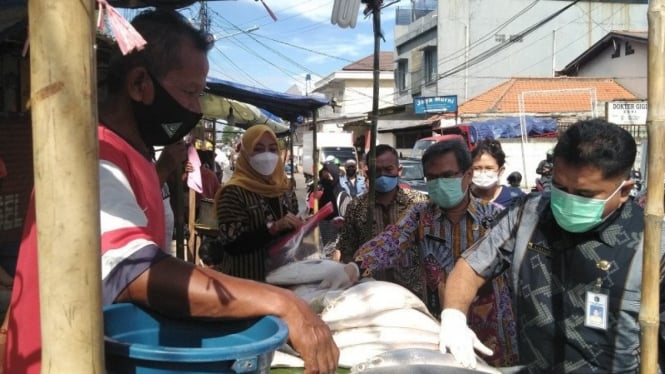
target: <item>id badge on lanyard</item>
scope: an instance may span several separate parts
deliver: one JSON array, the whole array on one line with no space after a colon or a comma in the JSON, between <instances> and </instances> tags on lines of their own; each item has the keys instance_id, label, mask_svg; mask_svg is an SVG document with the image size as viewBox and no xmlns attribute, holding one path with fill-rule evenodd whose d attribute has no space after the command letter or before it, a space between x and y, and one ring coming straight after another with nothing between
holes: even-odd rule
<instances>
[{"instance_id":1,"label":"id badge on lanyard","mask_svg":"<svg viewBox=\"0 0 665 374\"><path fill-rule=\"evenodd\" d=\"M585 312L585 326L592 328L603 330L607 330L609 307L609 290L602 287L602 279L600 276L596 281L595 285L586 291ZM611 263L605 260L602 260L597 263L597 268L606 272L609 270Z\"/></svg>"}]
</instances>

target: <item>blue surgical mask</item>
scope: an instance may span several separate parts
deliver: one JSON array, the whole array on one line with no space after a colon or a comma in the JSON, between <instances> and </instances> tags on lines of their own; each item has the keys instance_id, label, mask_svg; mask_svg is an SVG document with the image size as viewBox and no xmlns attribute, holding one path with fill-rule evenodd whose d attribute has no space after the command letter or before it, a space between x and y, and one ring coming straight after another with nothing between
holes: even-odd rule
<instances>
[{"instance_id":1,"label":"blue surgical mask","mask_svg":"<svg viewBox=\"0 0 665 374\"><path fill-rule=\"evenodd\" d=\"M584 197L567 193L553 186L552 185L551 194L550 206L555 219L559 226L566 231L573 233L579 233L586 232L601 224L604 220L602 216L606 202L610 200L623 186L625 182L622 182L616 190L606 199L599 199Z\"/></svg>"},{"instance_id":2,"label":"blue surgical mask","mask_svg":"<svg viewBox=\"0 0 665 374\"><path fill-rule=\"evenodd\" d=\"M462 191L462 183L463 177L458 177L454 178L438 178L433 180L427 181L427 186L429 198L440 207L445 209L457 206L464 198L466 191Z\"/></svg>"},{"instance_id":3,"label":"blue surgical mask","mask_svg":"<svg viewBox=\"0 0 665 374\"><path fill-rule=\"evenodd\" d=\"M383 193L391 191L396 188L398 180L398 176L391 176L383 175L375 179L375 188L377 192Z\"/></svg>"}]
</instances>

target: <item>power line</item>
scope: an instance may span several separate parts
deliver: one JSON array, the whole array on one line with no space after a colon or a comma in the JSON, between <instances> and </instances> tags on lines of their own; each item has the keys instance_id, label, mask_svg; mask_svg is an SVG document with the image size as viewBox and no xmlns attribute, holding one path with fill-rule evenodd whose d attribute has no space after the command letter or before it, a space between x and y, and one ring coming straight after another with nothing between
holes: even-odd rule
<instances>
[{"instance_id":1,"label":"power line","mask_svg":"<svg viewBox=\"0 0 665 374\"><path fill-rule=\"evenodd\" d=\"M628 5L624 4L623 6L618 8L612 14L600 21L600 24L594 21L595 26L591 29L593 30L599 27L604 30L606 30L600 25L604 22L610 19L619 12L624 9ZM570 47L576 42L581 39L587 37L588 34L581 34L580 36L557 50L562 51ZM538 64L551 57L547 56L543 58L515 73L513 76L517 75L521 72L527 70ZM543 39L550 36L547 34L527 45L527 47L537 43ZM581 16L561 26L556 29L557 30L561 29L583 17ZM499 77L497 78L508 79L513 77ZM486 68L475 72L479 72L488 69ZM631 77L623 77L626 78L633 78ZM600 7L601 5L596 6Z\"/></svg>"},{"instance_id":2,"label":"power line","mask_svg":"<svg viewBox=\"0 0 665 374\"><path fill-rule=\"evenodd\" d=\"M239 72L252 81L265 88L267 88L267 87L250 75L243 70L229 57L224 53L223 53L219 47L215 46L215 50L225 59Z\"/></svg>"},{"instance_id":3,"label":"power line","mask_svg":"<svg viewBox=\"0 0 665 374\"><path fill-rule=\"evenodd\" d=\"M575 0L556 12L533 25L516 35L511 39L496 46L458 65L438 75L438 80L439 80L455 74L486 60L501 51L516 43L518 40L522 40L523 38L558 16L565 11L582 0Z\"/></svg>"},{"instance_id":4,"label":"power line","mask_svg":"<svg viewBox=\"0 0 665 374\"><path fill-rule=\"evenodd\" d=\"M251 39L261 46L265 48L306 72L320 76L324 76L315 72L311 69L304 66L264 43L258 40L255 36L263 36L256 34L251 35L247 34ZM253 51L248 49L248 47L243 44L239 44L241 48L249 53L253 54L259 58L282 72L290 78L295 79L296 73L284 71L286 70L278 66L273 62L266 59ZM213 10L213 12L234 29L239 30L239 26L235 25L226 18ZM372 96L361 91L350 88L346 88L350 92L354 92L365 97L371 98ZM384 100L380 98L381 102L392 105L395 103L391 100L391 101ZM313 50L310 52L330 57L329 55ZM276 41L269 37L264 37L269 40ZM349 62L354 62L351 60L345 60ZM232 42L237 43L233 39ZM289 43L283 42L289 44Z\"/></svg>"},{"instance_id":5,"label":"power line","mask_svg":"<svg viewBox=\"0 0 665 374\"><path fill-rule=\"evenodd\" d=\"M267 36L259 34L254 34L258 37L272 41L277 43L286 45L293 48L300 49L312 53L331 58L350 63L354 62L354 60L347 59L342 57L328 54L324 52L318 51L308 48L283 41L278 40Z\"/></svg>"},{"instance_id":6,"label":"power line","mask_svg":"<svg viewBox=\"0 0 665 374\"><path fill-rule=\"evenodd\" d=\"M458 50L453 52L448 56L444 59L437 63L439 66L445 63L456 59L464 56L468 52L474 49L490 39L493 38L496 33L504 28L533 8L540 0L535 0L524 8L496 27L484 35L474 41L470 43L468 47L466 46ZM466 27L470 27L470 25L466 25Z\"/></svg>"}]
</instances>

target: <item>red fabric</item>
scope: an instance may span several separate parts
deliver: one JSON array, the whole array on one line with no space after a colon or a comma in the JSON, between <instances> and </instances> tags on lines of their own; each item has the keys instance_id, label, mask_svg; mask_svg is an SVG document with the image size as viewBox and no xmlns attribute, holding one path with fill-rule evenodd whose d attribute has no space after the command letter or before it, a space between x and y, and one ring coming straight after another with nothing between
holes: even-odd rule
<instances>
[{"instance_id":1,"label":"red fabric","mask_svg":"<svg viewBox=\"0 0 665 374\"><path fill-rule=\"evenodd\" d=\"M211 170L205 167L201 167L200 169L202 181L202 198L213 199L218 188L219 188L220 184L215 173Z\"/></svg>"},{"instance_id":2,"label":"red fabric","mask_svg":"<svg viewBox=\"0 0 665 374\"><path fill-rule=\"evenodd\" d=\"M7 171L6 166L3 160L0 157L0 178L6 177L8 175Z\"/></svg>"},{"instance_id":3,"label":"red fabric","mask_svg":"<svg viewBox=\"0 0 665 374\"><path fill-rule=\"evenodd\" d=\"M5 356L4 373L39 374L41 366L41 334L39 308L39 293L36 270L38 266L36 249L37 235L35 221L34 191L31 196L24 227L12 292Z\"/></svg>"},{"instance_id":4,"label":"red fabric","mask_svg":"<svg viewBox=\"0 0 665 374\"><path fill-rule=\"evenodd\" d=\"M28 208L20 247L11 299L4 368L4 373L40 374L41 362L41 339L38 264L36 217L33 191ZM122 245L135 238L143 238L154 241L163 249L165 229L163 205L158 178L154 166L117 135L103 126L99 126L98 130L100 142L100 158L114 163L124 172L129 181L138 204L143 207L148 220L148 227L133 227L102 233L101 245L103 253L115 249L122 249ZM127 279L128 283L134 279Z\"/></svg>"},{"instance_id":5,"label":"red fabric","mask_svg":"<svg viewBox=\"0 0 665 374\"><path fill-rule=\"evenodd\" d=\"M106 127L100 126L98 130L100 143L100 159L110 161L121 169L128 180L137 202L143 209L148 219L147 226L128 229L117 230L102 234L102 253L111 248L119 248L118 244L125 244L132 239L138 237L143 237L153 241L161 248L166 248L164 243L165 233L165 227L164 204L161 193L161 187L156 170L153 164L130 146L127 142Z\"/></svg>"}]
</instances>

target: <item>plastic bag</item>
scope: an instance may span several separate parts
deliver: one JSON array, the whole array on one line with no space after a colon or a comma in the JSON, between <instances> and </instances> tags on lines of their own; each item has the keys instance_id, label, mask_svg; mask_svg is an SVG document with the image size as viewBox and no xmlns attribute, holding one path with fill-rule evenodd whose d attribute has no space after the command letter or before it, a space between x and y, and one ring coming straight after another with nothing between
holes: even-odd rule
<instances>
[{"instance_id":1,"label":"plastic bag","mask_svg":"<svg viewBox=\"0 0 665 374\"><path fill-rule=\"evenodd\" d=\"M333 205L329 202L324 206L315 214L307 220L301 228L285 235L274 244L267 249L269 259L268 266L268 271L276 268L291 262L314 258L320 258L319 244L312 240L307 240L311 235L315 227L334 211Z\"/></svg>"}]
</instances>

